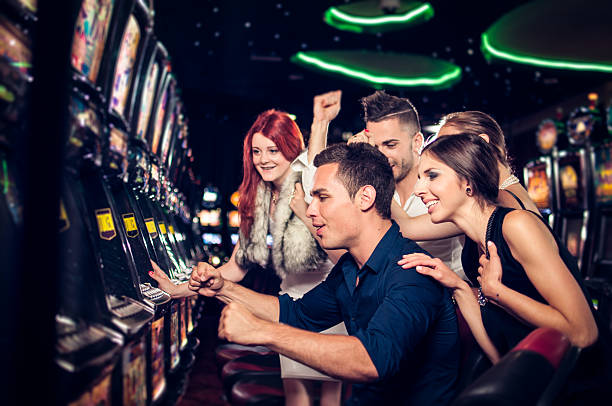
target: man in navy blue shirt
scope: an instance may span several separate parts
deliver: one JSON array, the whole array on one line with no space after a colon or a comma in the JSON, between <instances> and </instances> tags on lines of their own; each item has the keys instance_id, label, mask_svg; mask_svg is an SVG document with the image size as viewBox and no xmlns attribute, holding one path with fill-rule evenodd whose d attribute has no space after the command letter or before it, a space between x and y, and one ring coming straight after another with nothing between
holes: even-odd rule
<instances>
[{"instance_id":1,"label":"man in navy blue shirt","mask_svg":"<svg viewBox=\"0 0 612 406\"><path fill-rule=\"evenodd\" d=\"M321 152L315 159L316 172L312 191L313 199L306 213L311 219L321 246L327 249L347 249L347 253L342 256L325 281L295 302L287 294L278 298L257 293L223 279L217 271L203 262L192 275L189 288L207 296L214 296L229 304L223 310L219 325L219 336L238 343L267 345L275 351L337 378L354 382L352 396L347 403L357 405L386 401L396 404L425 405L446 405L453 399L459 361L459 344L455 312L448 292L434 280L415 271L402 269L397 263L404 254L424 251L412 241L401 236L398 226L390 218L390 207L394 189L393 174L384 155L368 144L359 143L351 145L336 144ZM345 323L350 336L327 335L316 333L340 322Z\"/></svg>"}]
</instances>

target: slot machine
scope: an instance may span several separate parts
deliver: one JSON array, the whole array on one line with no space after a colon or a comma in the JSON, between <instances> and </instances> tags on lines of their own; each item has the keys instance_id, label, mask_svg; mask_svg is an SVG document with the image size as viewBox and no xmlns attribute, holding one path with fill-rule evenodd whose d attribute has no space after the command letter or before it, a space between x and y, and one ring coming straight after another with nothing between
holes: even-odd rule
<instances>
[{"instance_id":1,"label":"slot machine","mask_svg":"<svg viewBox=\"0 0 612 406\"><path fill-rule=\"evenodd\" d=\"M593 116L588 107L580 107L569 114L566 127L567 143L567 148L559 151L555 160L555 183L558 214L556 231L561 240L576 259L583 274L587 274L586 243L591 213L592 195L590 187L591 171L591 136L594 126Z\"/></svg>"},{"instance_id":2,"label":"slot machine","mask_svg":"<svg viewBox=\"0 0 612 406\"><path fill-rule=\"evenodd\" d=\"M529 196L536 205L542 216L548 223L553 230L556 224L556 213L553 177L553 160L557 152L556 145L558 138L558 131L557 124L552 120L545 120L540 125L536 133L536 143L541 155L526 164L523 171L524 181Z\"/></svg>"},{"instance_id":3,"label":"slot machine","mask_svg":"<svg viewBox=\"0 0 612 406\"><path fill-rule=\"evenodd\" d=\"M107 43L113 14L116 5L114 1L87 1L81 3L75 25L71 58L73 77L69 108L70 127L65 148L66 163L63 169L59 223L60 269L58 289L60 301L56 321L56 362L58 366L60 402L73 405L96 404L111 404L113 391L117 389L111 380L117 368L117 360L128 335L120 334L118 325L126 319L121 313L134 309L128 304L124 307L116 306L117 298L107 292L105 279L98 265L99 252L95 236L96 232L85 201L81 174L99 160L100 144L99 136L103 130L100 91L97 87L103 55ZM135 325L131 323L132 331L142 328L148 319L148 313L139 308L133 313L142 316Z\"/></svg>"},{"instance_id":4,"label":"slot machine","mask_svg":"<svg viewBox=\"0 0 612 406\"><path fill-rule=\"evenodd\" d=\"M609 139L593 149L592 154L592 161L593 183L595 206L594 222L595 226L592 230L594 243L591 248L591 261L589 269L589 277L602 279L612 285L612 139Z\"/></svg>"},{"instance_id":5,"label":"slot machine","mask_svg":"<svg viewBox=\"0 0 612 406\"><path fill-rule=\"evenodd\" d=\"M133 108L134 112L130 121L131 125L128 152L128 193L139 232L139 238L147 252L149 258L156 262L161 268L171 270L169 256L160 241L160 226L153 213L153 200L158 198L159 190L157 182L156 166L151 163L147 133L152 116L157 89L160 85L167 53L163 46L151 37L139 71L137 96ZM151 355L155 366L151 372L151 396L154 402L158 403L169 397L174 397L175 393L164 396L165 391L174 392L167 384L170 362L168 349L176 345L170 332L173 316L177 311L175 301L171 301L156 313L151 334ZM157 283L150 279L143 288L157 288ZM143 269L150 270L150 264L143 264ZM149 276L143 275L144 281Z\"/></svg>"},{"instance_id":6,"label":"slot machine","mask_svg":"<svg viewBox=\"0 0 612 406\"><path fill-rule=\"evenodd\" d=\"M178 260L178 255L172 248L168 239L168 223L160 202L165 199L164 169L160 160L163 132L167 128L166 121L174 107L174 94L176 82L171 73L171 67L162 45L158 43L158 52L155 58L160 67L161 74L153 106L153 113L150 117L144 140L146 147L145 154L149 164L149 174L146 192L147 198L139 200L139 205L161 268L165 270L172 281L178 283L188 280L188 272L182 268ZM165 351L166 370L169 383L170 397L178 397L184 389L185 383L184 377L185 369L181 368L180 343L180 304L184 299L172 300L164 332L168 341Z\"/></svg>"},{"instance_id":7,"label":"slot machine","mask_svg":"<svg viewBox=\"0 0 612 406\"><path fill-rule=\"evenodd\" d=\"M160 263L150 238L150 234L138 201L138 191L146 186L146 179L142 179L142 153L138 153L138 147L129 135L133 132L141 119L143 104L149 103L151 90L156 80L156 64L150 65L151 49L155 49L155 40L151 34L152 10L147 9L143 3L135 3L134 11L130 14L122 36L110 90L108 109L109 133L108 146L103 154L106 179L118 213L119 228L123 239L123 248L127 255L127 264L132 266L132 276L133 284L138 287L132 292L134 298L149 305L155 311L150 333L146 339L147 345L147 368L148 396L153 404L159 403L163 400L166 389L166 350L171 344L168 333L172 305L170 295L158 288L153 279L147 275L151 268L150 259ZM124 391L124 402L135 404ZM139 87L135 85L136 73L140 74Z\"/></svg>"}]
</instances>

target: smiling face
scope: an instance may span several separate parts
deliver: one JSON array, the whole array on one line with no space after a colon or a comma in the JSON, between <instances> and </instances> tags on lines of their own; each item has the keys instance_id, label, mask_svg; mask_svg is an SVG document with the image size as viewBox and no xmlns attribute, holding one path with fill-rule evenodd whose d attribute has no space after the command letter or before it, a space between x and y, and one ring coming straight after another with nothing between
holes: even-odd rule
<instances>
[{"instance_id":1,"label":"smiling face","mask_svg":"<svg viewBox=\"0 0 612 406\"><path fill-rule=\"evenodd\" d=\"M429 153L425 152L420 158L418 166L418 180L415 186L415 194L422 199L427 208L433 223L449 221L461 205L465 202L468 197L465 191L468 185L466 181L460 179L454 170L433 156Z\"/></svg>"},{"instance_id":2,"label":"smiling face","mask_svg":"<svg viewBox=\"0 0 612 406\"><path fill-rule=\"evenodd\" d=\"M406 177L415 164L415 157L413 151L413 141L414 135L404 126L402 126L398 118L392 118L378 122L367 122L366 127L370 138L378 149L387 157L392 168L395 181L398 183Z\"/></svg>"},{"instance_id":3,"label":"smiling face","mask_svg":"<svg viewBox=\"0 0 612 406\"><path fill-rule=\"evenodd\" d=\"M276 186L280 187L288 174L290 167L290 163L278 148L274 142L260 133L254 133L252 141L252 157L254 166L264 181L273 182Z\"/></svg>"},{"instance_id":4,"label":"smiling face","mask_svg":"<svg viewBox=\"0 0 612 406\"><path fill-rule=\"evenodd\" d=\"M360 233L358 224L355 220L359 214L360 210L351 198L345 187L336 175L338 163L330 163L318 167L315 174L312 192L313 199L306 212L316 230L316 234L320 239L320 245L326 249L349 249Z\"/></svg>"}]
</instances>

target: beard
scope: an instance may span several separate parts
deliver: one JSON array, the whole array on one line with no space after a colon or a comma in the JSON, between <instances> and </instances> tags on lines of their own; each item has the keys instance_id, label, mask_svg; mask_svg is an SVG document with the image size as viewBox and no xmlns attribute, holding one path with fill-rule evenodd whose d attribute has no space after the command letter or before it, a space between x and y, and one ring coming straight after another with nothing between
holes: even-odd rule
<instances>
[{"instance_id":1,"label":"beard","mask_svg":"<svg viewBox=\"0 0 612 406\"><path fill-rule=\"evenodd\" d=\"M404 160L404 159L399 163L395 161L392 161L391 164L394 165L394 172L398 171L396 172L398 173L394 173L394 179L397 184L401 181L408 175L412 168L412 162L409 160Z\"/></svg>"}]
</instances>

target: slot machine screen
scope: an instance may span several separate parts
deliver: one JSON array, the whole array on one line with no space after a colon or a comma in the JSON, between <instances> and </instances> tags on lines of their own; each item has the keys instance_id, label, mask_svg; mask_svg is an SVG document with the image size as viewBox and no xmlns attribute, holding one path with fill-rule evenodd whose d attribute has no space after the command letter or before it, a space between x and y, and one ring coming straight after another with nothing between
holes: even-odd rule
<instances>
[{"instance_id":1,"label":"slot machine screen","mask_svg":"<svg viewBox=\"0 0 612 406\"><path fill-rule=\"evenodd\" d=\"M73 39L71 61L73 67L88 78L91 83L96 83L106 40L109 29L113 8L115 0L84 0L78 15Z\"/></svg>"},{"instance_id":2,"label":"slot machine screen","mask_svg":"<svg viewBox=\"0 0 612 406\"><path fill-rule=\"evenodd\" d=\"M548 119L541 122L538 128L536 135L537 145L540 152L544 154L548 154L553 148L557 144L558 134L557 126L553 120Z\"/></svg>"},{"instance_id":3,"label":"slot machine screen","mask_svg":"<svg viewBox=\"0 0 612 406\"><path fill-rule=\"evenodd\" d=\"M121 116L125 118L125 106L132 80L137 51L141 35L140 28L135 17L131 15L125 30L123 36L115 70L111 98L111 108Z\"/></svg>"},{"instance_id":4,"label":"slot machine screen","mask_svg":"<svg viewBox=\"0 0 612 406\"><path fill-rule=\"evenodd\" d=\"M146 381L146 358L145 360L146 351L144 337L125 349L122 355L123 379L123 405L140 405L144 406L147 404Z\"/></svg>"},{"instance_id":5,"label":"slot machine screen","mask_svg":"<svg viewBox=\"0 0 612 406\"><path fill-rule=\"evenodd\" d=\"M237 210L233 210L229 212L228 213L228 223L229 227L235 228L239 228L240 226L240 216L238 211Z\"/></svg>"},{"instance_id":6,"label":"slot machine screen","mask_svg":"<svg viewBox=\"0 0 612 406\"><path fill-rule=\"evenodd\" d=\"M566 247L571 254L576 258L580 258L582 254L583 246L584 239L582 238L583 220L580 216L580 218L566 218L564 228L564 239Z\"/></svg>"},{"instance_id":7,"label":"slot machine screen","mask_svg":"<svg viewBox=\"0 0 612 406\"><path fill-rule=\"evenodd\" d=\"M221 208L217 209L205 209L201 210L198 216L200 220L200 225L204 227L217 227L221 225Z\"/></svg>"},{"instance_id":8,"label":"slot machine screen","mask_svg":"<svg viewBox=\"0 0 612 406\"><path fill-rule=\"evenodd\" d=\"M216 187L212 186L208 186L204 188L202 199L202 207L210 209L220 204L220 195L219 191Z\"/></svg>"},{"instance_id":9,"label":"slot machine screen","mask_svg":"<svg viewBox=\"0 0 612 406\"><path fill-rule=\"evenodd\" d=\"M137 126L136 137L141 140L145 140L146 131L149 122L155 91L155 86L159 72L159 66L157 63L153 63L150 69L146 80L140 107Z\"/></svg>"},{"instance_id":10,"label":"slot machine screen","mask_svg":"<svg viewBox=\"0 0 612 406\"><path fill-rule=\"evenodd\" d=\"M109 146L110 150L118 154L122 157L121 168L120 168L124 174L127 170L127 156L128 148L127 135L120 130L116 128L111 128L110 133L110 139ZM117 167L112 169L118 169Z\"/></svg>"},{"instance_id":11,"label":"slot machine screen","mask_svg":"<svg viewBox=\"0 0 612 406\"><path fill-rule=\"evenodd\" d=\"M157 108L155 119L155 123L153 137L151 144L151 152L156 155L158 152L159 143L162 132L162 128L167 106L169 95L169 87L164 93L160 102Z\"/></svg>"},{"instance_id":12,"label":"slot machine screen","mask_svg":"<svg viewBox=\"0 0 612 406\"><path fill-rule=\"evenodd\" d=\"M2 17L0 17L0 56L7 61L14 68L25 75L29 76L31 65L31 51L27 39L10 23Z\"/></svg>"},{"instance_id":13,"label":"slot machine screen","mask_svg":"<svg viewBox=\"0 0 612 406\"><path fill-rule=\"evenodd\" d=\"M572 112L567 122L568 139L571 145L582 145L586 140L590 138L595 126L595 118L587 107L580 107Z\"/></svg>"},{"instance_id":14,"label":"slot machine screen","mask_svg":"<svg viewBox=\"0 0 612 406\"><path fill-rule=\"evenodd\" d=\"M151 164L151 178L156 181L159 181L159 170L157 165L153 164Z\"/></svg>"},{"instance_id":15,"label":"slot machine screen","mask_svg":"<svg viewBox=\"0 0 612 406\"><path fill-rule=\"evenodd\" d=\"M533 165L527 168L527 189L529 196L540 210L551 210L551 190L550 179L547 173L547 165L544 161Z\"/></svg>"},{"instance_id":16,"label":"slot machine screen","mask_svg":"<svg viewBox=\"0 0 612 406\"><path fill-rule=\"evenodd\" d=\"M570 154L565 156L560 157L558 162L559 168L559 201L561 209L582 209L584 205L585 194L581 162L579 154Z\"/></svg>"},{"instance_id":17,"label":"slot machine screen","mask_svg":"<svg viewBox=\"0 0 612 406\"><path fill-rule=\"evenodd\" d=\"M203 243L206 245L221 245L222 243L222 239L221 234L215 233L203 233L202 235Z\"/></svg>"},{"instance_id":18,"label":"slot machine screen","mask_svg":"<svg viewBox=\"0 0 612 406\"><path fill-rule=\"evenodd\" d=\"M172 111L171 115L167 121L166 126L162 140L161 153L161 162L165 164L166 162L172 137L172 131L174 127L174 123L176 118L176 111Z\"/></svg>"},{"instance_id":19,"label":"slot machine screen","mask_svg":"<svg viewBox=\"0 0 612 406\"><path fill-rule=\"evenodd\" d=\"M152 357L151 365L152 373L151 382L152 400L157 400L165 390L164 359L164 318L163 316L153 322L151 330L151 359Z\"/></svg>"},{"instance_id":20,"label":"slot machine screen","mask_svg":"<svg viewBox=\"0 0 612 406\"><path fill-rule=\"evenodd\" d=\"M170 334L170 362L171 368L177 367L180 361L179 348L180 344L179 339L179 312L178 305L176 302L173 306L171 313Z\"/></svg>"},{"instance_id":21,"label":"slot machine screen","mask_svg":"<svg viewBox=\"0 0 612 406\"><path fill-rule=\"evenodd\" d=\"M594 183L596 202L599 204L608 205L612 204L612 143L609 142L596 149L594 152Z\"/></svg>"}]
</instances>

